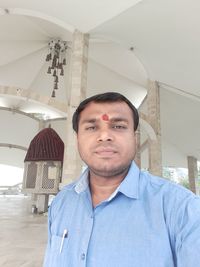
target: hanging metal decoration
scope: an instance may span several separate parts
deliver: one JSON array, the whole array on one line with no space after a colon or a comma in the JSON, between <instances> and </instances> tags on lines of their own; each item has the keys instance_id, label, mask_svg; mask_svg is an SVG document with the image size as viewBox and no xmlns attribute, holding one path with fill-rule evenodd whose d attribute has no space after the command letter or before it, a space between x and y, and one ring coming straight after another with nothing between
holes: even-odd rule
<instances>
[{"instance_id":1,"label":"hanging metal decoration","mask_svg":"<svg viewBox=\"0 0 200 267\"><path fill-rule=\"evenodd\" d=\"M52 93L51 97L56 97L56 92L54 91L58 89L59 77L60 76L64 76L64 67L66 64L66 54L67 50L69 47L66 41L63 41L59 39L54 39L56 40L51 40L48 44L48 53L46 57L46 61L50 63L48 68L47 73L52 75L54 79L54 84Z\"/></svg>"}]
</instances>

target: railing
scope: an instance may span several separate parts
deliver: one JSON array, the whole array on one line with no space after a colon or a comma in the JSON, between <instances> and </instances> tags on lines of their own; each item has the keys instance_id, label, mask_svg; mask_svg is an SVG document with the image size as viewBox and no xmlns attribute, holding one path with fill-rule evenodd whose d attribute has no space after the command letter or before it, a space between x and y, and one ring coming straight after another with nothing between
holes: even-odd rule
<instances>
[{"instance_id":1,"label":"railing","mask_svg":"<svg viewBox=\"0 0 200 267\"><path fill-rule=\"evenodd\" d=\"M22 183L20 183L10 186L0 186L0 195L16 195L21 193L22 185Z\"/></svg>"}]
</instances>

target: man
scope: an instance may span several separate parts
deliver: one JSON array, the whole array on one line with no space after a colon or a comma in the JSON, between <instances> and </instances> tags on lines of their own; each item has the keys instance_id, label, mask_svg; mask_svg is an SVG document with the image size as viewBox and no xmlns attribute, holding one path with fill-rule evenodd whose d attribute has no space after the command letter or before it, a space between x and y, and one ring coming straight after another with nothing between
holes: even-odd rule
<instances>
[{"instance_id":1,"label":"man","mask_svg":"<svg viewBox=\"0 0 200 267\"><path fill-rule=\"evenodd\" d=\"M153 176L146 172L141 172L133 161L136 151L136 139L135 134L138 124L138 112L128 99L117 93L105 93L88 98L80 104L73 116L73 127L77 135L78 150L82 159L88 166L78 181L65 187L55 198L49 210L49 236L44 265L46 267L164 267L192 267L200 266L200 199L191 192L181 187L161 178Z\"/></svg>"}]
</instances>

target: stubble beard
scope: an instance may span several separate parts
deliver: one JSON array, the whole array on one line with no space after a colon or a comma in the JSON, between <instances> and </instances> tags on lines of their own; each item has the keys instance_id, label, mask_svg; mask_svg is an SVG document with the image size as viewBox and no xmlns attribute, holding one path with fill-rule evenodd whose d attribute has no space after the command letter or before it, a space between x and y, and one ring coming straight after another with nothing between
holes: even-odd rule
<instances>
[{"instance_id":1,"label":"stubble beard","mask_svg":"<svg viewBox=\"0 0 200 267\"><path fill-rule=\"evenodd\" d=\"M129 169L131 164L132 160L129 160L131 161L126 164L118 166L113 166L113 168L109 166L105 166L101 168L96 167L88 165L89 170L91 175L94 175L100 177L106 178L108 179L117 177L122 176L124 176L125 177L128 172Z\"/></svg>"},{"instance_id":2,"label":"stubble beard","mask_svg":"<svg viewBox=\"0 0 200 267\"><path fill-rule=\"evenodd\" d=\"M90 164L90 160L87 160L87 158L81 150L79 146L79 154L84 163L88 166L90 173L90 175L94 175L100 177L109 179L121 176L124 178L128 172L129 169L131 164L134 159L136 152L133 153L129 158L126 162L117 164L109 163L109 159L108 158L106 164L104 164L102 163L98 165L96 164ZM101 164L102 164L104 166L101 166Z\"/></svg>"}]
</instances>

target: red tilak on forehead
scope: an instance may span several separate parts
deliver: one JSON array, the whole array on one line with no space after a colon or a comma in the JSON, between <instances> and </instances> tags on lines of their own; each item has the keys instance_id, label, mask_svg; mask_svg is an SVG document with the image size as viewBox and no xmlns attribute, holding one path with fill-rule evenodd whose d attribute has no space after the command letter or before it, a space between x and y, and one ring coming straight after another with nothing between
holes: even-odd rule
<instances>
[{"instance_id":1,"label":"red tilak on forehead","mask_svg":"<svg viewBox=\"0 0 200 267\"><path fill-rule=\"evenodd\" d=\"M108 115L107 114L103 114L102 116L102 120L108 121L109 119Z\"/></svg>"}]
</instances>

